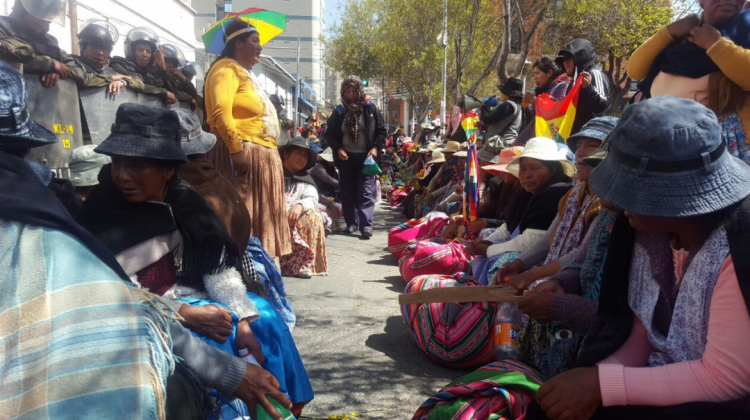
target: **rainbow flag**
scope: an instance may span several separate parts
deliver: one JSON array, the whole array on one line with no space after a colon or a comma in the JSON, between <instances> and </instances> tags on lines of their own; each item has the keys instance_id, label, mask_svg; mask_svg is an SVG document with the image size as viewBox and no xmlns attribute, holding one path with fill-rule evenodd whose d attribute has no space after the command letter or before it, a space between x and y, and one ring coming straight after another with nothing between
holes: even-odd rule
<instances>
[{"instance_id":1,"label":"rainbow flag","mask_svg":"<svg viewBox=\"0 0 750 420\"><path fill-rule=\"evenodd\" d=\"M476 145L476 134L472 134L469 139L469 146L464 179L463 206L463 210L464 224L467 226L478 219L479 193L479 169Z\"/></svg>"},{"instance_id":2,"label":"rainbow flag","mask_svg":"<svg viewBox=\"0 0 750 420\"><path fill-rule=\"evenodd\" d=\"M577 107L583 78L579 77L568 95L560 101L554 101L546 92L537 98L535 104L536 122L535 120L536 136L549 138L564 144L566 140L570 135L575 120Z\"/></svg>"}]
</instances>

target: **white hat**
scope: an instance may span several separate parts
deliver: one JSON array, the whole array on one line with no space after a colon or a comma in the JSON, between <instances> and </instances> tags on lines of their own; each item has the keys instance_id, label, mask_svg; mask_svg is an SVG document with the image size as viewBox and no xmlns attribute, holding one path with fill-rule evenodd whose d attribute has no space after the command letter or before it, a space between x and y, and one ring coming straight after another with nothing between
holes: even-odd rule
<instances>
[{"instance_id":1,"label":"white hat","mask_svg":"<svg viewBox=\"0 0 750 420\"><path fill-rule=\"evenodd\" d=\"M422 123L421 126L422 129L431 129L432 127L432 125L428 122L424 122L426 123Z\"/></svg>"},{"instance_id":2,"label":"white hat","mask_svg":"<svg viewBox=\"0 0 750 420\"><path fill-rule=\"evenodd\" d=\"M445 162L445 158L443 154L440 150L434 150L432 153L432 158L429 163L440 163Z\"/></svg>"},{"instance_id":3,"label":"white hat","mask_svg":"<svg viewBox=\"0 0 750 420\"><path fill-rule=\"evenodd\" d=\"M432 120L432 125L436 127L440 127L441 125L441 121L439 118L437 119Z\"/></svg>"},{"instance_id":4,"label":"white hat","mask_svg":"<svg viewBox=\"0 0 750 420\"><path fill-rule=\"evenodd\" d=\"M538 137L528 140L522 153L513 159L506 169L506 171L517 177L519 176L520 159L525 157L545 161L556 161L560 162L563 168L565 175L572 179L575 178L577 172L575 164L567 159L567 148L559 149L557 143L549 138L541 137Z\"/></svg>"},{"instance_id":5,"label":"white hat","mask_svg":"<svg viewBox=\"0 0 750 420\"><path fill-rule=\"evenodd\" d=\"M326 161L330 163L334 161L332 149L330 147L326 149L325 150L317 156L321 158L321 159Z\"/></svg>"}]
</instances>

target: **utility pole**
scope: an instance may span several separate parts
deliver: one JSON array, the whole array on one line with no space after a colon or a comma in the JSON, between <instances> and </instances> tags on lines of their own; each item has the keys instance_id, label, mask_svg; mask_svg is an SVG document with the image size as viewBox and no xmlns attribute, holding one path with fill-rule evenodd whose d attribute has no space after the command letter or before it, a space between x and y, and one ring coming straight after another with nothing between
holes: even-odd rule
<instances>
[{"instance_id":1,"label":"utility pole","mask_svg":"<svg viewBox=\"0 0 750 420\"><path fill-rule=\"evenodd\" d=\"M77 5L77 0L68 0L70 21L71 41L72 46L71 50L73 55L80 55L79 46L76 41L78 33Z\"/></svg>"},{"instance_id":2,"label":"utility pole","mask_svg":"<svg viewBox=\"0 0 750 420\"><path fill-rule=\"evenodd\" d=\"M294 120L294 133L296 136L299 126L299 109L300 87L300 65L301 43L301 39L298 35L297 40L297 58L296 73L295 82L296 84L294 94L294 107L295 111Z\"/></svg>"},{"instance_id":3,"label":"utility pole","mask_svg":"<svg viewBox=\"0 0 750 420\"><path fill-rule=\"evenodd\" d=\"M447 64L448 30L448 0L444 0L444 23L442 40L444 53L444 59L442 81L442 96L440 116L439 116L441 123L441 134L443 135L447 134L444 127L446 127L444 119L445 119L447 103L446 101L447 91Z\"/></svg>"}]
</instances>

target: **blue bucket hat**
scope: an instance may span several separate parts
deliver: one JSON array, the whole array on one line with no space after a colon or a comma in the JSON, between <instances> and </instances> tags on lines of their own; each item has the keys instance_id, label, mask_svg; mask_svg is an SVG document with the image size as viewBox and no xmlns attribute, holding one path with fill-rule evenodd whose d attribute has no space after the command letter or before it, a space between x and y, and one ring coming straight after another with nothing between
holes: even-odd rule
<instances>
[{"instance_id":1,"label":"blue bucket hat","mask_svg":"<svg viewBox=\"0 0 750 420\"><path fill-rule=\"evenodd\" d=\"M27 88L23 76L6 62L0 60L0 150L13 151L23 150L52 144L59 141L54 134L31 119L27 104Z\"/></svg>"},{"instance_id":2,"label":"blue bucket hat","mask_svg":"<svg viewBox=\"0 0 750 420\"><path fill-rule=\"evenodd\" d=\"M638 215L676 218L708 214L725 208L742 200L750 194L750 166L730 155L722 138L717 118L714 113L695 101L669 96L659 96L629 107L609 137L609 155L592 172L590 183L595 195L619 208Z\"/></svg>"},{"instance_id":3,"label":"blue bucket hat","mask_svg":"<svg viewBox=\"0 0 750 420\"><path fill-rule=\"evenodd\" d=\"M573 135L569 136L566 142L569 149L574 153L576 152L578 139L583 138L589 138L601 141L603 142L605 139L612 131L619 121L618 117L604 116L602 117L598 117L591 120L583 126L581 131Z\"/></svg>"},{"instance_id":4,"label":"blue bucket hat","mask_svg":"<svg viewBox=\"0 0 750 420\"><path fill-rule=\"evenodd\" d=\"M187 157L181 146L181 133L180 118L174 111L130 103L124 103L118 107L115 122L112 127L112 133L94 150L98 153L110 156L120 156L139 157L160 160L188 162Z\"/></svg>"}]
</instances>

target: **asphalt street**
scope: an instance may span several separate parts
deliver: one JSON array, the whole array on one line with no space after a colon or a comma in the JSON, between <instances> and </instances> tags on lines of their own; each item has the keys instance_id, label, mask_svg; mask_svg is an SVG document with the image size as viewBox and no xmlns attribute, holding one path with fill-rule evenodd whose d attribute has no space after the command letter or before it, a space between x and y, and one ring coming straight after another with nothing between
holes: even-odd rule
<instances>
[{"instance_id":1,"label":"asphalt street","mask_svg":"<svg viewBox=\"0 0 750 420\"><path fill-rule=\"evenodd\" d=\"M390 228L404 221L399 212L379 204L375 216L375 236L370 240L363 240L357 235L332 235L327 238L329 276L308 279L285 278L286 288L298 318L293 334L315 391L315 399L303 411L303 419L328 419L330 414L337 415L357 413L357 418L398 419L409 419L420 405L444 385L467 372L446 368L432 362L415 346L401 318L397 297L405 285L399 274L396 260L387 250L387 233Z\"/></svg>"}]
</instances>

